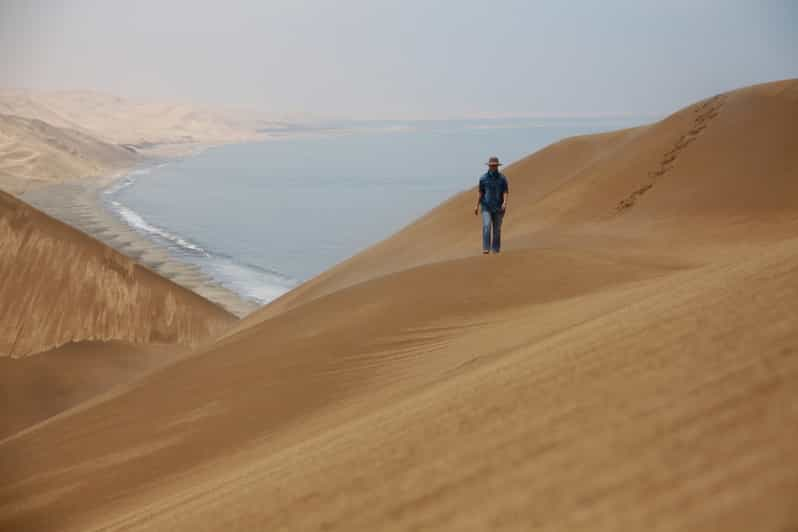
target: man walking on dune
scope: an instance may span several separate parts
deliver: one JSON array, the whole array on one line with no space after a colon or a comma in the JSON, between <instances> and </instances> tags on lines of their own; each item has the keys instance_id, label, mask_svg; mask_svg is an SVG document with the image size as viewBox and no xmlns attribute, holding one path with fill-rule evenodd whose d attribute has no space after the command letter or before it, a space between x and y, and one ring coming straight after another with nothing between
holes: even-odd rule
<instances>
[{"instance_id":1,"label":"man walking on dune","mask_svg":"<svg viewBox=\"0 0 798 532\"><path fill-rule=\"evenodd\" d=\"M482 238L483 254L488 254L491 250L495 253L499 253L501 244L501 227L504 215L506 211L509 188L507 179L498 169L501 164L496 156L490 158L488 164L489 170L479 179L478 200L474 213L478 216L481 206L482 214Z\"/></svg>"}]
</instances>

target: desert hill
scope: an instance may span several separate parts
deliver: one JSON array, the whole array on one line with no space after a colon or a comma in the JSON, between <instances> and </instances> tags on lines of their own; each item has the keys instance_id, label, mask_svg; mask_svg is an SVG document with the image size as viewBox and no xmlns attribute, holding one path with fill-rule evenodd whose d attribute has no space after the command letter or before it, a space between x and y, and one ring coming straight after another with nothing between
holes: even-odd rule
<instances>
[{"instance_id":1,"label":"desert hill","mask_svg":"<svg viewBox=\"0 0 798 532\"><path fill-rule=\"evenodd\" d=\"M171 104L134 101L95 91L83 90L50 92L16 89L0 89L0 113L11 114L44 121L54 126L79 130L110 143L134 145L143 150L165 144L215 144L251 140L256 137L256 128L270 124L264 117L258 117L257 113L244 113L240 111L209 110L185 104Z\"/></svg>"},{"instance_id":2,"label":"desert hill","mask_svg":"<svg viewBox=\"0 0 798 532\"><path fill-rule=\"evenodd\" d=\"M140 266L127 257L65 224L38 211L0 190L0 297L0 357L44 356L43 352L56 350L68 344L93 343L95 352L106 342L120 342L139 347L130 352L151 344L171 344L182 349L195 346L218 334L235 322L235 318L217 306ZM59 361L27 363L5 362L4 380L22 366L33 368L51 364L55 369L67 356L48 353L45 358ZM40 382L47 380L39 372L32 369L13 378L18 390L23 391L22 383L28 383L27 395ZM96 376L99 383L88 388L109 387L116 380L103 377L103 358L80 368ZM3 386L10 411L17 413L25 407L12 401L17 397L7 383ZM45 410L48 414L63 408L63 402L53 400ZM58 372L51 368L52 378L58 378ZM118 344L113 344L107 349L118 350ZM104 360L111 361L115 357L110 355ZM70 363L78 364L78 360L73 358Z\"/></svg>"},{"instance_id":3,"label":"desert hill","mask_svg":"<svg viewBox=\"0 0 798 532\"><path fill-rule=\"evenodd\" d=\"M133 166L139 159L136 153L117 145L102 141L78 130L53 126L41 120L0 114L0 186L7 191L22 192L33 186L51 184L84 177L109 174L118 169Z\"/></svg>"},{"instance_id":4,"label":"desert hill","mask_svg":"<svg viewBox=\"0 0 798 532\"><path fill-rule=\"evenodd\" d=\"M218 342L148 375L131 387L0 441L0 525L9 529L244 530L530 530L788 530L798 525L798 326L798 79L715 95L650 126L561 141L506 168L512 190L502 255L479 255L479 221L473 216L474 190L454 197L404 230L303 285L247 319Z\"/></svg>"},{"instance_id":5,"label":"desert hill","mask_svg":"<svg viewBox=\"0 0 798 532\"><path fill-rule=\"evenodd\" d=\"M42 91L0 88L0 189L17 194L42 185L93 176L108 176L127 169L144 159L165 158L187 155L209 146L265 138L258 130L278 130L286 125L260 113L241 110L215 110L184 104L170 104L134 101L94 91L85 90L65 91Z\"/></svg>"}]
</instances>

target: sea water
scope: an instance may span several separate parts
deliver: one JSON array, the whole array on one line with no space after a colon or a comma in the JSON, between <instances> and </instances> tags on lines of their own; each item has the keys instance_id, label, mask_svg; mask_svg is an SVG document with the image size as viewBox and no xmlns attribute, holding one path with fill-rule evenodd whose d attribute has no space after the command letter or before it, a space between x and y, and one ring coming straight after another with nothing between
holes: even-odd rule
<instances>
[{"instance_id":1,"label":"sea water","mask_svg":"<svg viewBox=\"0 0 798 532\"><path fill-rule=\"evenodd\" d=\"M629 117L608 119L508 119L396 122L346 122L315 128L274 131L274 138L262 142L221 146L181 160L135 170L104 192L104 203L116 216L154 242L165 247L174 258L198 266L217 283L261 305L372 244L387 237L455 193L472 188L485 170L484 162L493 154L510 163L564 137L634 126L646 119ZM475 250L480 242L475 233Z\"/></svg>"}]
</instances>

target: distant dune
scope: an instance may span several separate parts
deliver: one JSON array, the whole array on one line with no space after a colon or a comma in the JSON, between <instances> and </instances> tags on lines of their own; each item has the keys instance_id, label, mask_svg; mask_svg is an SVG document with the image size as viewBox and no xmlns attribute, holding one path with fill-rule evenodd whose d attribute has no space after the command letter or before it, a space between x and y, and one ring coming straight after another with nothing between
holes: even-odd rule
<instances>
[{"instance_id":1,"label":"distant dune","mask_svg":"<svg viewBox=\"0 0 798 532\"><path fill-rule=\"evenodd\" d=\"M53 126L41 120L0 114L0 188L13 192L22 192L38 185L58 183L83 177L111 174L116 170L132 166L138 159L135 153L120 146L102 141L77 130Z\"/></svg>"},{"instance_id":2,"label":"distant dune","mask_svg":"<svg viewBox=\"0 0 798 532\"><path fill-rule=\"evenodd\" d=\"M142 103L94 91L71 91L49 92L25 90L0 89L0 113L11 114L45 121L55 126L81 130L108 142L120 144L211 144L246 141L255 138L257 128L271 123L253 113L203 109L183 104Z\"/></svg>"},{"instance_id":3,"label":"distant dune","mask_svg":"<svg viewBox=\"0 0 798 532\"><path fill-rule=\"evenodd\" d=\"M220 340L124 388L0 441L0 528L11 530L556 530L793 530L798 524L798 200L798 79L736 90L698 102L651 126L563 140L506 168L511 190L502 255L479 254L479 220L473 214L475 190L454 197L405 229L294 290L238 324ZM147 316L132 299L124 310L139 323ZM63 298L81 309L90 301L77 293ZM31 277L9 283L24 291L35 285ZM61 291L71 290L77 281L62 280ZM154 315L152 327L161 326L166 318Z\"/></svg>"},{"instance_id":4,"label":"distant dune","mask_svg":"<svg viewBox=\"0 0 798 532\"><path fill-rule=\"evenodd\" d=\"M256 113L226 110L207 110L188 105L136 102L93 91L72 91L50 92L15 89L0 89L0 188L15 194L46 183L69 181L81 177L108 175L127 168L147 157L168 157L188 154L204 147L235 142L252 141L263 137L259 130L285 127L284 123L272 121Z\"/></svg>"}]
</instances>

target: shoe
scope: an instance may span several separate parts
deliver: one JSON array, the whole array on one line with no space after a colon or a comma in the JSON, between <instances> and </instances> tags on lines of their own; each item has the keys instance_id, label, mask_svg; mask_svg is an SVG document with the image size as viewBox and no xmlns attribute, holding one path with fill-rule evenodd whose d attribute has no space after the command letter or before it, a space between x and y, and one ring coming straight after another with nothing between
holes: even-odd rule
<instances>
[{"instance_id":1,"label":"shoe","mask_svg":"<svg viewBox=\"0 0 798 532\"><path fill-rule=\"evenodd\" d=\"M488 250L483 250L483 255L486 255L490 253Z\"/></svg>"}]
</instances>

